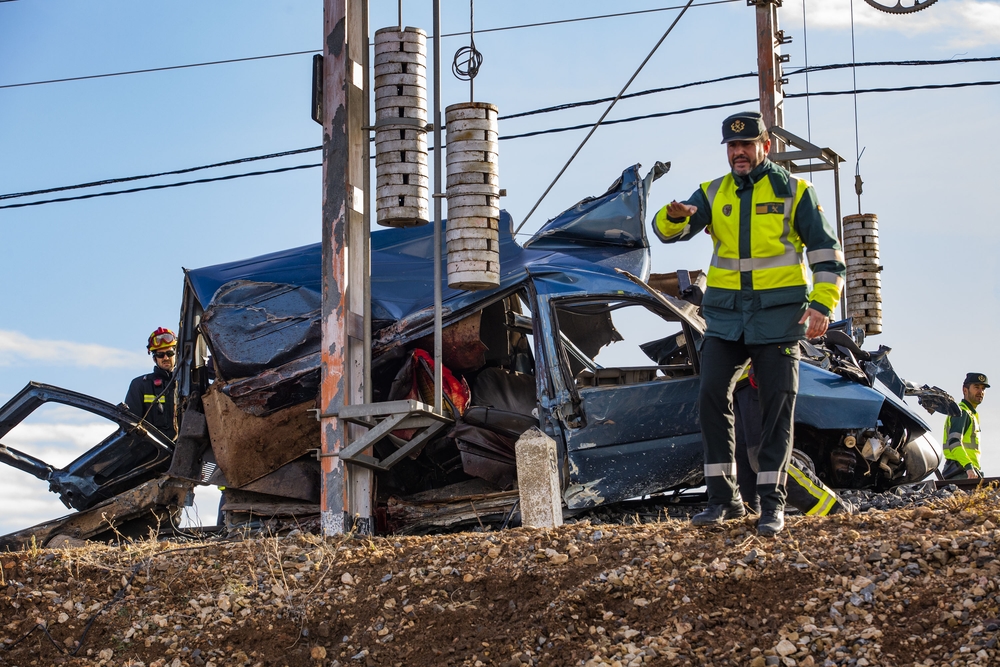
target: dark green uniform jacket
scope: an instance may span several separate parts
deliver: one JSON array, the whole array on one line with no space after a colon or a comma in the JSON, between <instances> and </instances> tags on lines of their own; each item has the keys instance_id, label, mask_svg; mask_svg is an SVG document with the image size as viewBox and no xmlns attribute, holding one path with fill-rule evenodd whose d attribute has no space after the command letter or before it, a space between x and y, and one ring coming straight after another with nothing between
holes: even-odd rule
<instances>
[{"instance_id":1,"label":"dark green uniform jacket","mask_svg":"<svg viewBox=\"0 0 1000 667\"><path fill-rule=\"evenodd\" d=\"M967 470L975 470L981 477L980 456L980 442L981 432L978 413L974 407L964 399L959 404L961 415L954 417L948 417L945 422L944 437L944 449L945 467L942 474L946 478L965 478Z\"/></svg>"},{"instance_id":2,"label":"dark green uniform jacket","mask_svg":"<svg viewBox=\"0 0 1000 667\"><path fill-rule=\"evenodd\" d=\"M731 341L743 340L748 345L763 344L803 339L806 327L798 323L808 306L829 317L836 302L845 274L845 266L840 245L833 230L827 222L818 203L814 188L808 184L791 214L791 226L808 251L805 256L815 277L835 281L836 286L831 300L828 287L825 292L815 287L811 295L806 284L754 290L751 271L740 271L740 289L720 289L709 285L702 303L708 335ZM754 184L765 178L770 179L770 188L777 198L793 197L797 194L789 188L790 172L766 159L747 176L733 174L739 205L739 258L752 258L753 213L781 203L754 201ZM689 218L680 220L667 217L665 207L656 216L653 223L654 232L665 244L690 239L712 223L712 207L702 186L684 203L697 206L697 212Z\"/></svg>"}]
</instances>

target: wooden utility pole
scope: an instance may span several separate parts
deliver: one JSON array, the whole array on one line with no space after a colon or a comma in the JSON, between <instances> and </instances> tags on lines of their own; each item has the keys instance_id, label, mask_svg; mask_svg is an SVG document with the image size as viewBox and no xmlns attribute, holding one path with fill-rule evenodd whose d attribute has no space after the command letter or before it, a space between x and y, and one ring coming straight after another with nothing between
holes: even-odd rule
<instances>
[{"instance_id":1,"label":"wooden utility pole","mask_svg":"<svg viewBox=\"0 0 1000 667\"><path fill-rule=\"evenodd\" d=\"M324 51L322 84L323 168L322 241L322 355L320 400L322 493L321 498L322 529L325 535L339 534L353 528L365 533L371 531L371 471L346 465L338 456L351 435L345 422L337 417L341 406L364 403L366 390L364 381L369 344L366 289L369 283L369 244L367 207L368 168L367 102L367 0L324 0Z\"/></svg>"},{"instance_id":2,"label":"wooden utility pole","mask_svg":"<svg viewBox=\"0 0 1000 667\"><path fill-rule=\"evenodd\" d=\"M780 46L791 41L778 27L777 11L783 0L748 0L748 4L755 4L758 53L758 69L760 108L765 127L784 127L783 110L783 95L782 86L788 81L783 78L781 66L790 56L780 54ZM782 149L783 143L775 137L772 143L772 153Z\"/></svg>"}]
</instances>

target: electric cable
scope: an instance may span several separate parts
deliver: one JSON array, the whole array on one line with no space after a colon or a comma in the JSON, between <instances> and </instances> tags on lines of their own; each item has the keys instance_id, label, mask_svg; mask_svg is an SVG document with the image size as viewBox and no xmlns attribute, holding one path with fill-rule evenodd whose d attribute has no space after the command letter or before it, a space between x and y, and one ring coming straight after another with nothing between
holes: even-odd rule
<instances>
[{"instance_id":1,"label":"electric cable","mask_svg":"<svg viewBox=\"0 0 1000 667\"><path fill-rule=\"evenodd\" d=\"M86 188L158 177L188 173L201 170L245 163L255 161L271 159L321 150L321 146L312 147L257 156L236 159L212 164L150 174L101 180L86 183L18 193L0 194L0 200L43 194L74 189Z\"/></svg>"},{"instance_id":2,"label":"electric cable","mask_svg":"<svg viewBox=\"0 0 1000 667\"><path fill-rule=\"evenodd\" d=\"M323 53L322 49L300 51L196 63L91 75L0 85L0 89L22 87L65 82L104 78L216 65L301 55ZM478 31L480 34L555 25L569 23L645 14L680 9L681 6L666 7L575 18L483 29ZM692 5L697 7L738 2L742 0L712 0ZM442 34L442 38L464 36L467 32ZM0 0L0 2L9 2L14 0Z\"/></svg>"},{"instance_id":3,"label":"electric cable","mask_svg":"<svg viewBox=\"0 0 1000 667\"><path fill-rule=\"evenodd\" d=\"M0 85L0 89L13 88L65 82L86 80L156 72L216 65L250 61L309 54L322 53L320 49L294 52L247 57L205 62L126 71L93 75L88 75L47 80Z\"/></svg>"},{"instance_id":4,"label":"electric cable","mask_svg":"<svg viewBox=\"0 0 1000 667\"><path fill-rule=\"evenodd\" d=\"M538 207L590 138L596 131L618 101L672 31L694 1L689 0L683 8L623 87L616 97L609 105L562 168L525 217L514 231L519 231Z\"/></svg>"},{"instance_id":5,"label":"electric cable","mask_svg":"<svg viewBox=\"0 0 1000 667\"><path fill-rule=\"evenodd\" d=\"M759 76L755 71L742 74L731 75L717 78L646 90L623 95L618 99L629 99L653 94L709 84ZM562 104L529 111L499 116L497 120L505 120L552 112L588 106L613 101L614 97L596 99Z\"/></svg>"},{"instance_id":6,"label":"electric cable","mask_svg":"<svg viewBox=\"0 0 1000 667\"><path fill-rule=\"evenodd\" d=\"M858 199L858 215L861 215L862 211L861 197L862 191L862 182L860 174L860 160L862 151L859 150L859 130L858 113L857 90L856 74L857 68L852 66L852 76L854 91L853 97L856 153L855 189ZM850 0L851 28L852 65L856 61L855 56L855 36L854 21L853 0Z\"/></svg>"},{"instance_id":7,"label":"electric cable","mask_svg":"<svg viewBox=\"0 0 1000 667\"><path fill-rule=\"evenodd\" d=\"M185 173L253 161L271 159L308 152L320 151L322 147L316 146L296 150L243 158L206 165L145 175L108 179L67 186L30 191L4 194L0 194L0 200L45 194L53 192L78 189ZM808 74L812 72L827 71L849 67L894 66L926 66L1000 61L1000 56L990 57L943 60L879 61L852 64L845 63L806 67L784 73L791 75L805 74L807 78L806 93L811 97L808 85ZM756 72L749 72L631 93L621 96L623 100L653 94L714 83L758 76ZM608 97L563 104L501 116L497 120L506 120L588 106L610 101L615 98ZM534 135L510 135L502 138L507 139ZM891 91L895 89L874 89L879 92ZM807 122L808 120L808 100L807 96ZM698 106L695 110L702 110ZM811 131L807 138L811 137Z\"/></svg>"},{"instance_id":8,"label":"electric cable","mask_svg":"<svg viewBox=\"0 0 1000 667\"><path fill-rule=\"evenodd\" d=\"M319 167L320 163L283 168L161 185L149 186L124 190L37 201L28 203L0 205L0 209L13 208L115 195L235 179ZM1000 85L1000 80L979 81L944 84L926 84L910 86L802 93L790 93L783 95L786 99L875 93L908 92L922 90L937 90ZM759 102L759 97L662 112L605 121L604 126L684 114ZM589 124L552 128L519 134L505 135L497 138L502 141L584 129L593 126ZM84 184L50 189L35 192L49 192L88 187ZM266 155L252 158L245 158L218 164L230 164L268 158ZM28 192L0 195L0 199L28 196ZM321 146L286 152L292 154L320 150ZM111 179L107 182L117 182L151 177L130 177L126 179ZM178 171L191 171L210 167L204 166Z\"/></svg>"},{"instance_id":9,"label":"electric cable","mask_svg":"<svg viewBox=\"0 0 1000 667\"><path fill-rule=\"evenodd\" d=\"M230 175L221 177L210 178L166 184L147 186L123 190L96 193L22 203L2 205L0 209L7 209L20 208L44 204L80 200L116 195L171 188L197 184L231 180L248 177L273 174L312 168L321 167L323 163L317 163L269 170Z\"/></svg>"}]
</instances>

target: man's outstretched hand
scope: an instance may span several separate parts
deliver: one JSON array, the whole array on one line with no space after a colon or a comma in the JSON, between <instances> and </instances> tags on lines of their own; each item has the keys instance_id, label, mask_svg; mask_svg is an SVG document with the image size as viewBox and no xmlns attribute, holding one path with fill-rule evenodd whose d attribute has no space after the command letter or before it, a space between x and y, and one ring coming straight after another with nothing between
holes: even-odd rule
<instances>
[{"instance_id":1,"label":"man's outstretched hand","mask_svg":"<svg viewBox=\"0 0 1000 667\"><path fill-rule=\"evenodd\" d=\"M799 324L807 324L806 339L813 339L818 338L826 333L830 321L828 317L811 308L807 308L806 312L800 320Z\"/></svg>"},{"instance_id":2,"label":"man's outstretched hand","mask_svg":"<svg viewBox=\"0 0 1000 667\"><path fill-rule=\"evenodd\" d=\"M697 206L680 203L675 200L667 204L667 213L669 217L676 218L686 218L695 214L698 210Z\"/></svg>"}]
</instances>

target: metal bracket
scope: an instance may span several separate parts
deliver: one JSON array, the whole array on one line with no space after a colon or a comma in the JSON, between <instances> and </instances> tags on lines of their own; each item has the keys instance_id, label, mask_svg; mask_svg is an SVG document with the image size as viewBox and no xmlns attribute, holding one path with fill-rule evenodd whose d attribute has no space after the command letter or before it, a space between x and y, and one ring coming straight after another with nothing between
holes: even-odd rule
<instances>
[{"instance_id":1,"label":"metal bracket","mask_svg":"<svg viewBox=\"0 0 1000 667\"><path fill-rule=\"evenodd\" d=\"M387 471L404 457L418 454L433 437L446 426L454 423L451 418L436 413L432 407L416 400L400 400L369 404L341 406L336 412L320 414L319 417L333 417L368 428L367 433L336 453L327 454L320 452L316 454L318 459L337 457L344 461L378 471ZM402 443L394 453L382 460L371 455L362 453L383 439L389 439L393 444ZM390 434L397 429L417 429L417 433L407 442L403 442Z\"/></svg>"}]
</instances>

